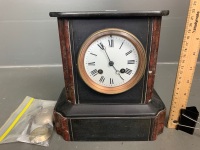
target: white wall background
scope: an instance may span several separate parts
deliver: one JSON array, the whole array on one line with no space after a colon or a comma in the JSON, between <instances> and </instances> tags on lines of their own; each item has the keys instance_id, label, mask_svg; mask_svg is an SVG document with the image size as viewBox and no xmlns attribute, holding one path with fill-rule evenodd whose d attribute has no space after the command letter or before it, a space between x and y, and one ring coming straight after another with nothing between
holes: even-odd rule
<instances>
[{"instance_id":1,"label":"white wall background","mask_svg":"<svg viewBox=\"0 0 200 150\"><path fill-rule=\"evenodd\" d=\"M189 0L118 0L45 0L0 0L0 66L13 66L46 65L61 65L61 60L59 42L57 27L57 22L56 18L49 18L49 12L54 11L80 11L117 10L121 11L142 10L170 10L170 15L163 18L160 42L158 62L178 62L179 57L187 14L189 4Z\"/></svg>"}]
</instances>

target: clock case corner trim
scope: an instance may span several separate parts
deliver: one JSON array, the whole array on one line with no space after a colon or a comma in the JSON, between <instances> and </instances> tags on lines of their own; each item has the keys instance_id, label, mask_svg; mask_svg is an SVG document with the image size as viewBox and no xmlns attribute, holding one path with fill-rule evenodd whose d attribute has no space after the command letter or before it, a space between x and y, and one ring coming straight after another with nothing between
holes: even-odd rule
<instances>
[{"instance_id":1,"label":"clock case corner trim","mask_svg":"<svg viewBox=\"0 0 200 150\"><path fill-rule=\"evenodd\" d=\"M53 114L53 121L55 129L58 134L62 136L65 141L69 141L71 140L70 133L69 125L68 121L69 122L68 118L64 117L63 115L58 112L57 113L54 109Z\"/></svg>"},{"instance_id":2,"label":"clock case corner trim","mask_svg":"<svg viewBox=\"0 0 200 150\"><path fill-rule=\"evenodd\" d=\"M162 17L154 17L152 18L151 31L152 29L151 41L150 39L151 44L149 58L149 64L147 74L147 81L146 92L145 99L144 103L148 103L151 100L153 92L155 76L158 53L159 44L160 34L161 23Z\"/></svg>"},{"instance_id":3,"label":"clock case corner trim","mask_svg":"<svg viewBox=\"0 0 200 150\"><path fill-rule=\"evenodd\" d=\"M75 104L76 103L75 88L74 82L73 69L72 55L71 48L70 34L69 27L69 21L65 19L59 18L58 19L58 26L60 42L61 53L62 59L63 69L65 85L65 91L67 96L67 100L73 104Z\"/></svg>"}]
</instances>

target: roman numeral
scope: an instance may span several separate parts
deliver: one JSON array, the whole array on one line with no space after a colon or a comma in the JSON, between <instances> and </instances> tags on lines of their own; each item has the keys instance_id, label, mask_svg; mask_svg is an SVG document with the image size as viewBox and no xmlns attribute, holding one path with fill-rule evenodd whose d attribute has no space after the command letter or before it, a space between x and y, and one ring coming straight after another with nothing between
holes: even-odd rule
<instances>
[{"instance_id":1,"label":"roman numeral","mask_svg":"<svg viewBox=\"0 0 200 150\"><path fill-rule=\"evenodd\" d=\"M99 82L103 83L105 79L104 75L103 77L102 75L99 81Z\"/></svg>"},{"instance_id":2,"label":"roman numeral","mask_svg":"<svg viewBox=\"0 0 200 150\"><path fill-rule=\"evenodd\" d=\"M135 60L128 60L127 63L130 64L135 64Z\"/></svg>"},{"instance_id":3,"label":"roman numeral","mask_svg":"<svg viewBox=\"0 0 200 150\"><path fill-rule=\"evenodd\" d=\"M132 50L131 50L126 53L125 54L127 57L131 52L132 54Z\"/></svg>"},{"instance_id":4,"label":"roman numeral","mask_svg":"<svg viewBox=\"0 0 200 150\"><path fill-rule=\"evenodd\" d=\"M110 84L114 84L113 78L110 78Z\"/></svg>"},{"instance_id":5,"label":"roman numeral","mask_svg":"<svg viewBox=\"0 0 200 150\"><path fill-rule=\"evenodd\" d=\"M92 55L97 56L97 55L93 53L89 53Z\"/></svg>"},{"instance_id":6,"label":"roman numeral","mask_svg":"<svg viewBox=\"0 0 200 150\"><path fill-rule=\"evenodd\" d=\"M132 73L132 70L127 68L126 67L125 73L129 75Z\"/></svg>"},{"instance_id":7,"label":"roman numeral","mask_svg":"<svg viewBox=\"0 0 200 150\"><path fill-rule=\"evenodd\" d=\"M99 49L105 50L105 46L101 43L98 43L100 44L96 44L101 48Z\"/></svg>"},{"instance_id":8,"label":"roman numeral","mask_svg":"<svg viewBox=\"0 0 200 150\"><path fill-rule=\"evenodd\" d=\"M98 73L97 69L93 69L95 70L91 71L91 74L94 76L96 76Z\"/></svg>"},{"instance_id":9,"label":"roman numeral","mask_svg":"<svg viewBox=\"0 0 200 150\"><path fill-rule=\"evenodd\" d=\"M119 48L120 50L121 48L124 43L124 40Z\"/></svg>"},{"instance_id":10,"label":"roman numeral","mask_svg":"<svg viewBox=\"0 0 200 150\"><path fill-rule=\"evenodd\" d=\"M95 62L92 62L88 63L88 65L93 66L95 66Z\"/></svg>"},{"instance_id":11,"label":"roman numeral","mask_svg":"<svg viewBox=\"0 0 200 150\"><path fill-rule=\"evenodd\" d=\"M108 40L109 44L110 47L114 47L114 40L112 39L112 35L110 40Z\"/></svg>"}]
</instances>

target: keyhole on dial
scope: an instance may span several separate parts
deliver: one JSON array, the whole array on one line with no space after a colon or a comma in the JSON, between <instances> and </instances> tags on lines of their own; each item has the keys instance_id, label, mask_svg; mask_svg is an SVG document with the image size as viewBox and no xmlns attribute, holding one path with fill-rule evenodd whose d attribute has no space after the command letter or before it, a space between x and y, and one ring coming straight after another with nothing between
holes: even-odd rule
<instances>
[{"instance_id":1,"label":"keyhole on dial","mask_svg":"<svg viewBox=\"0 0 200 150\"><path fill-rule=\"evenodd\" d=\"M99 74L103 74L103 70L101 69L99 69L98 72Z\"/></svg>"},{"instance_id":2,"label":"keyhole on dial","mask_svg":"<svg viewBox=\"0 0 200 150\"><path fill-rule=\"evenodd\" d=\"M120 70L121 73L125 73L125 69L123 68L121 69Z\"/></svg>"}]
</instances>

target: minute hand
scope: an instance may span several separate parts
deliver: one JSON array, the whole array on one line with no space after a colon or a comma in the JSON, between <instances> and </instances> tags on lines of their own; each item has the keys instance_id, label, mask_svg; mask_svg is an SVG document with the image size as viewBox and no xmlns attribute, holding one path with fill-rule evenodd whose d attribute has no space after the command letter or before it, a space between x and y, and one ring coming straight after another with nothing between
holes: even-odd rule
<instances>
[{"instance_id":1,"label":"minute hand","mask_svg":"<svg viewBox=\"0 0 200 150\"><path fill-rule=\"evenodd\" d=\"M97 45L102 49L103 50L104 50L109 61L109 66L112 66L115 70L117 75L119 75L122 80L124 80L120 74L120 72L115 68L113 60L112 62L110 58L108 55L107 50L106 52L106 47L101 43Z\"/></svg>"},{"instance_id":2,"label":"minute hand","mask_svg":"<svg viewBox=\"0 0 200 150\"><path fill-rule=\"evenodd\" d=\"M100 45L97 45L103 50L104 50L109 61L110 62L111 61L106 50L106 48L101 42Z\"/></svg>"}]
</instances>

